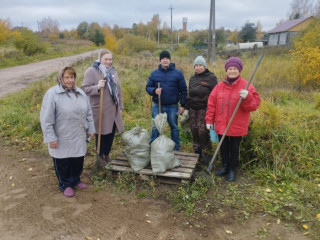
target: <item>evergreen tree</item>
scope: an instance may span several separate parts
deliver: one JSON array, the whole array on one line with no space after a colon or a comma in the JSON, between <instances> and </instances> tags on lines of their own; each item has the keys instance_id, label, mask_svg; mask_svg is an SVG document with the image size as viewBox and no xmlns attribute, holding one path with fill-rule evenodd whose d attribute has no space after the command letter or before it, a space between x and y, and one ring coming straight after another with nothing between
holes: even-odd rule
<instances>
[{"instance_id":1,"label":"evergreen tree","mask_svg":"<svg viewBox=\"0 0 320 240\"><path fill-rule=\"evenodd\" d=\"M251 23L247 22L242 28L239 35L241 35L240 36L244 43L245 42L255 41L257 32L257 28L254 23Z\"/></svg>"}]
</instances>

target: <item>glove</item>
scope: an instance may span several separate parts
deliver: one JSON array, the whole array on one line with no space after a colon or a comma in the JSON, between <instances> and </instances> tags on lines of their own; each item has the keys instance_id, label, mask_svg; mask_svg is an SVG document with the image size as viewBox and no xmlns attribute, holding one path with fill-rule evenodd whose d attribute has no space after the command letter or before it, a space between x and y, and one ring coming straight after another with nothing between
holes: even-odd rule
<instances>
[{"instance_id":1,"label":"glove","mask_svg":"<svg viewBox=\"0 0 320 240\"><path fill-rule=\"evenodd\" d=\"M213 130L213 124L206 124L206 128L210 131L211 130Z\"/></svg>"},{"instance_id":2,"label":"glove","mask_svg":"<svg viewBox=\"0 0 320 240\"><path fill-rule=\"evenodd\" d=\"M188 117L189 115L189 110L184 110L183 116Z\"/></svg>"},{"instance_id":3,"label":"glove","mask_svg":"<svg viewBox=\"0 0 320 240\"><path fill-rule=\"evenodd\" d=\"M105 84L105 80L99 80L98 87L99 91L101 89L99 88L104 88Z\"/></svg>"},{"instance_id":4,"label":"glove","mask_svg":"<svg viewBox=\"0 0 320 240\"><path fill-rule=\"evenodd\" d=\"M243 89L241 91L240 89L239 95L240 93L240 98L241 96L244 100L247 96L248 94L248 91Z\"/></svg>"}]
</instances>

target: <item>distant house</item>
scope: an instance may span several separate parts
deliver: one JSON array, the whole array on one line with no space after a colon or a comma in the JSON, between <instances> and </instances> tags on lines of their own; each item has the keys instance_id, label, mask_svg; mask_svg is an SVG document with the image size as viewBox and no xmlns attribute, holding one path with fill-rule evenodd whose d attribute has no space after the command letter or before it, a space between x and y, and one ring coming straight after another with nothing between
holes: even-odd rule
<instances>
[{"instance_id":1,"label":"distant house","mask_svg":"<svg viewBox=\"0 0 320 240\"><path fill-rule=\"evenodd\" d=\"M302 30L309 26L309 25L313 20L314 22L314 18L315 17L312 16L304 18L289 20L279 25L273 29L267 32L268 34L268 44L269 46L288 45L291 43L293 37L298 36L301 31Z\"/></svg>"}]
</instances>

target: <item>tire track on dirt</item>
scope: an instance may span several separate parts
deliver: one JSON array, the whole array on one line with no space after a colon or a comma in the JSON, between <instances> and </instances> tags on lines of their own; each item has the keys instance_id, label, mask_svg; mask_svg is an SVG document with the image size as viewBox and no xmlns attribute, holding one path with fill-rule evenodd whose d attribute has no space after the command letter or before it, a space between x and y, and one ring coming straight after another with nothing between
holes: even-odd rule
<instances>
[{"instance_id":1,"label":"tire track on dirt","mask_svg":"<svg viewBox=\"0 0 320 240\"><path fill-rule=\"evenodd\" d=\"M25 88L32 82L40 80L52 73L60 70L63 66L70 65L75 63L92 57L97 55L99 50L96 50L72 56L57 58L19 66L2 69L0 69L0 98L1 98L11 93L13 93Z\"/></svg>"}]
</instances>

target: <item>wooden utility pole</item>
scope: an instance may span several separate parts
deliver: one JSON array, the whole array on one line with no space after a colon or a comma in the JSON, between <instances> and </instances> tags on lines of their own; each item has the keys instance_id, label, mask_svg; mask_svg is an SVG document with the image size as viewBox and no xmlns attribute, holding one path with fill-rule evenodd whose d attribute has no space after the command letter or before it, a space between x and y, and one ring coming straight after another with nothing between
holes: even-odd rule
<instances>
[{"instance_id":1,"label":"wooden utility pole","mask_svg":"<svg viewBox=\"0 0 320 240\"><path fill-rule=\"evenodd\" d=\"M173 50L173 46L172 31L172 12L173 8L171 3L169 10L170 8L171 12L171 29L170 33L171 41L171 50Z\"/></svg>"},{"instance_id":2,"label":"wooden utility pole","mask_svg":"<svg viewBox=\"0 0 320 240\"><path fill-rule=\"evenodd\" d=\"M211 50L212 38L212 4L210 4L210 17L209 22L208 37L208 42L207 57L207 62L209 63L211 59L210 60L211 54L211 52L212 48Z\"/></svg>"},{"instance_id":3,"label":"wooden utility pole","mask_svg":"<svg viewBox=\"0 0 320 240\"><path fill-rule=\"evenodd\" d=\"M158 49L160 45L160 22L158 21L157 25L157 29L158 33L157 31L157 36L158 40L157 38L158 42Z\"/></svg>"},{"instance_id":4,"label":"wooden utility pole","mask_svg":"<svg viewBox=\"0 0 320 240\"><path fill-rule=\"evenodd\" d=\"M210 11L209 31L208 48L208 54L207 58L209 63L210 61L211 59L214 66L216 63L216 56L215 37L215 0L211 0ZM211 58L212 56L212 60Z\"/></svg>"}]
</instances>

